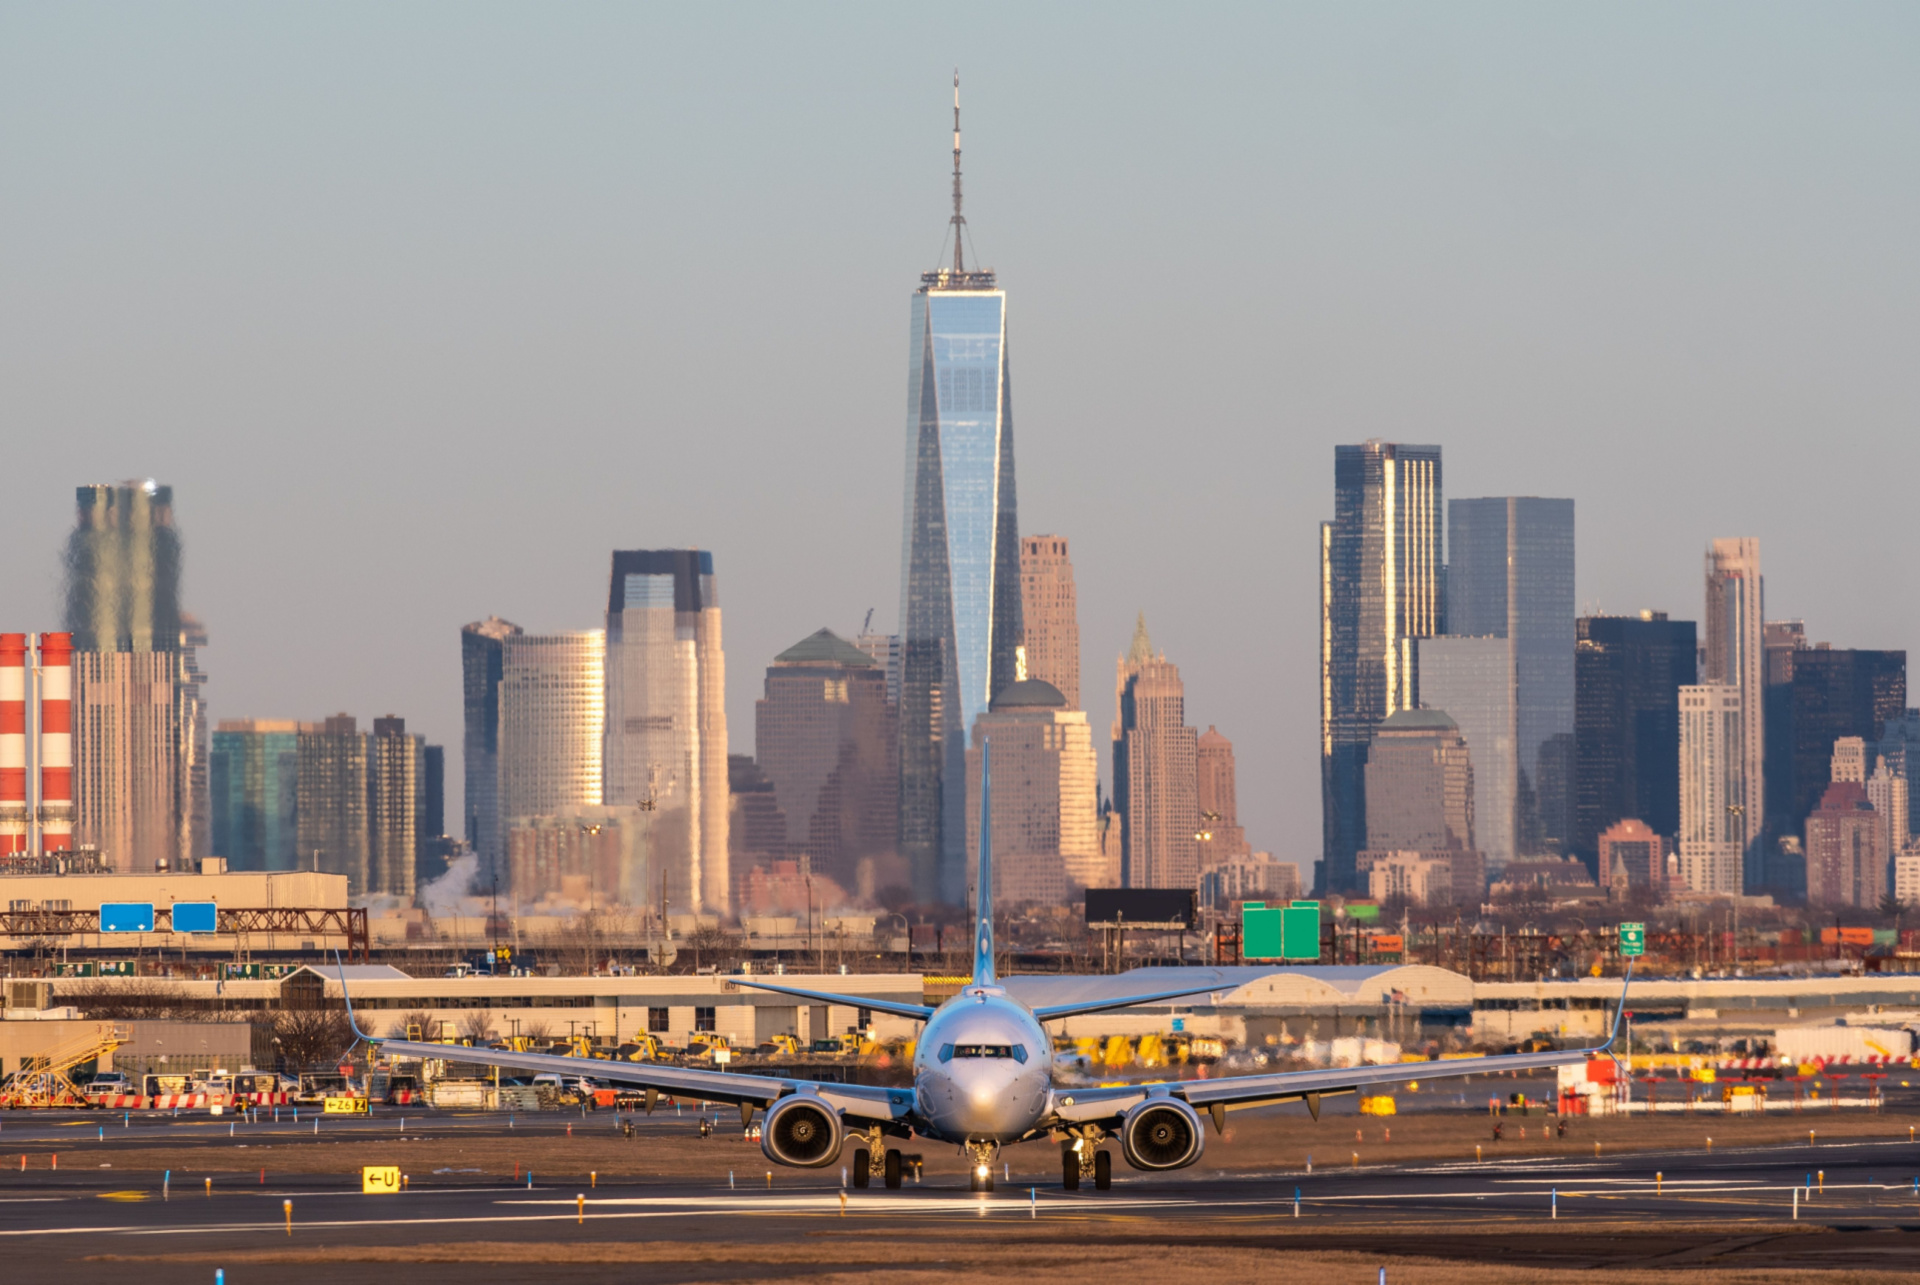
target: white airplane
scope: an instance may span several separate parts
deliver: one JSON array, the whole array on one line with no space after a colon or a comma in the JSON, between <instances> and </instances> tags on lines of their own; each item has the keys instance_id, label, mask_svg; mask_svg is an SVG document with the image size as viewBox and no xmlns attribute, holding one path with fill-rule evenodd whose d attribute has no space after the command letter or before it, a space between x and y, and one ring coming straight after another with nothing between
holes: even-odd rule
<instances>
[{"instance_id":1,"label":"white airplane","mask_svg":"<svg viewBox=\"0 0 1920 1285\"><path fill-rule=\"evenodd\" d=\"M957 1145L972 1158L972 1190L991 1191L998 1152L1005 1145L1049 1138L1061 1147L1063 1187L1076 1191L1085 1177L1100 1191L1111 1185L1111 1153L1100 1144L1115 1138L1125 1159L1136 1171L1168 1171L1195 1164L1204 1148L1203 1112L1222 1133L1227 1110L1301 1099L1317 1121L1322 1098L1398 1082L1556 1067L1607 1052L1617 1037L1626 994L1605 1043L1573 1050L1121 1086L1061 1087L1051 1083L1052 1043L1043 1023L1079 1015L1233 989L1216 975L1212 984L1092 1002L1029 1007L1010 996L995 975L992 915L988 748L983 745L981 818L974 964L970 982L939 1007L791 987L741 976L736 984L821 1003L864 1008L921 1021L910 1088L853 1085L684 1067L481 1049L461 1049L458 1060L522 1071L575 1074L644 1087L649 1111L660 1094L739 1105L743 1128L762 1110L762 1150L774 1163L812 1169L835 1163L849 1139L859 1142L851 1160L855 1187L866 1187L875 1175L890 1189L901 1186L902 1152L885 1141L920 1137ZM370 1036L358 1028L347 1000L354 1033L388 1056L429 1059L447 1058L449 1046Z\"/></svg>"}]
</instances>

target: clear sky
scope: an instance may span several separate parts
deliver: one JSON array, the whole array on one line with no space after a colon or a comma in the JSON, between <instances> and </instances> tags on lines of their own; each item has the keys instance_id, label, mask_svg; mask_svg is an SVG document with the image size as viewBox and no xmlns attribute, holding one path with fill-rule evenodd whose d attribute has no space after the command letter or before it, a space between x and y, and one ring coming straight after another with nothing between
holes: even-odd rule
<instances>
[{"instance_id":1,"label":"clear sky","mask_svg":"<svg viewBox=\"0 0 1920 1285\"><path fill-rule=\"evenodd\" d=\"M215 717L401 716L449 749L449 824L458 810L459 625L494 612L538 631L599 625L610 549L698 545L715 551L725 618L733 747L751 748L753 701L771 655L818 628L896 624L909 294L937 260L948 210L950 75L964 76L968 213L978 250L1009 290L1021 529L1070 536L1079 586L1086 702L1103 752L1111 669L1138 611L1186 679L1189 721L1235 740L1242 814L1253 844L1307 864L1318 854L1316 523L1331 515L1332 445L1376 436L1443 445L1447 494L1575 497L1581 607L1699 617L1702 550L1711 536L1760 537L1770 610L1841 646L1920 645L1913 548L1920 207L1920 7L1896 4L761 5L201 4L0 4L0 628L51 628L75 484L150 476L173 485L187 554L186 605L206 619Z\"/></svg>"}]
</instances>

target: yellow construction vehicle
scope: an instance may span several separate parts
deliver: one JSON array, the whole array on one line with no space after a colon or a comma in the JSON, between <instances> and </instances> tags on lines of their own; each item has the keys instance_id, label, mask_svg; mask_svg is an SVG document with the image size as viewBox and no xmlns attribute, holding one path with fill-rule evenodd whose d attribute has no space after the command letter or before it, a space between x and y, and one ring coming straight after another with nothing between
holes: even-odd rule
<instances>
[{"instance_id":1,"label":"yellow construction vehicle","mask_svg":"<svg viewBox=\"0 0 1920 1285\"><path fill-rule=\"evenodd\" d=\"M656 1060L661 1056L661 1046L656 1037L648 1033L638 1033L620 1045L610 1054L614 1059L631 1061Z\"/></svg>"},{"instance_id":2,"label":"yellow construction vehicle","mask_svg":"<svg viewBox=\"0 0 1920 1285\"><path fill-rule=\"evenodd\" d=\"M797 1039L791 1034L779 1033L773 1035L761 1044L756 1051L766 1055L796 1057L802 1056Z\"/></svg>"},{"instance_id":3,"label":"yellow construction vehicle","mask_svg":"<svg viewBox=\"0 0 1920 1285\"><path fill-rule=\"evenodd\" d=\"M28 1107L86 1107L91 1104L70 1077L75 1068L105 1056L128 1041L130 1035L124 1028L103 1024L92 1031L68 1040L44 1053L22 1058L20 1068L0 1083L0 1106L8 1109Z\"/></svg>"}]
</instances>

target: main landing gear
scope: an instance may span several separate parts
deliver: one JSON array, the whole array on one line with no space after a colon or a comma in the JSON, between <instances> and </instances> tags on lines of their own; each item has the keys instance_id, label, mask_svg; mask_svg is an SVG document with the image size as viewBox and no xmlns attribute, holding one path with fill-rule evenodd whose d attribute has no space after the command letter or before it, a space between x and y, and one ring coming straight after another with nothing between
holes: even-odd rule
<instances>
[{"instance_id":1,"label":"main landing gear","mask_svg":"<svg viewBox=\"0 0 1920 1285\"><path fill-rule=\"evenodd\" d=\"M883 1148L883 1137L876 1129L870 1136L869 1147L858 1148L854 1151L852 1168L853 1186L858 1189L868 1189L873 1177L880 1176L888 1190L902 1187L903 1155L897 1148Z\"/></svg>"},{"instance_id":2,"label":"main landing gear","mask_svg":"<svg viewBox=\"0 0 1920 1285\"><path fill-rule=\"evenodd\" d=\"M1104 1191L1111 1189L1111 1153L1098 1149L1092 1138L1079 1138L1061 1143L1063 1190L1078 1191L1084 1178L1092 1178L1095 1190Z\"/></svg>"}]
</instances>

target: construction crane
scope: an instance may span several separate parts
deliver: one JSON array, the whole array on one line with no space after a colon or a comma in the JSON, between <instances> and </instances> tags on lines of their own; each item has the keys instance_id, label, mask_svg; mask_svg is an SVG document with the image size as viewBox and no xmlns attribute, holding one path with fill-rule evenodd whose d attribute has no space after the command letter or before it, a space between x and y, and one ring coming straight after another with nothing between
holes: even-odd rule
<instances>
[{"instance_id":1,"label":"construction crane","mask_svg":"<svg viewBox=\"0 0 1920 1285\"><path fill-rule=\"evenodd\" d=\"M67 1107L86 1107L91 1105L83 1092L73 1081L70 1074L74 1068L95 1061L129 1041L130 1035L124 1028L104 1025L40 1054L23 1058L19 1069L0 1083L0 1108Z\"/></svg>"}]
</instances>

